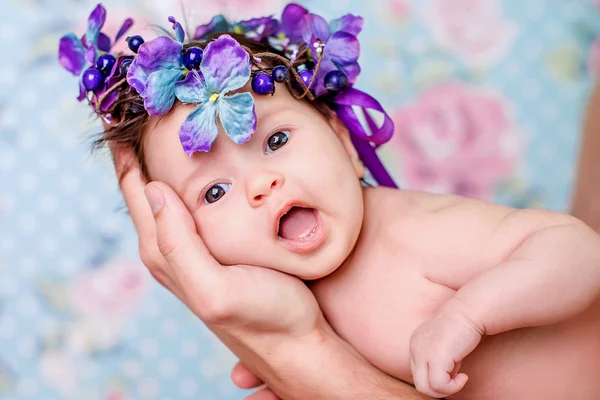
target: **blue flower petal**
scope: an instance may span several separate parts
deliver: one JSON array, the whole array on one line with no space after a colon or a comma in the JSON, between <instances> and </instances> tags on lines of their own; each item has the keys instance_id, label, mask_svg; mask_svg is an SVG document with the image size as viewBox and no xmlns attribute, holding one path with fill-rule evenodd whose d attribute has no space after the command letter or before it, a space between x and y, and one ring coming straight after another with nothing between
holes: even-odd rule
<instances>
[{"instance_id":1,"label":"blue flower petal","mask_svg":"<svg viewBox=\"0 0 600 400\"><path fill-rule=\"evenodd\" d=\"M104 25L106 18L106 11L104 7L99 3L89 16L87 30L85 36L86 43L88 47L95 46L99 34L101 30Z\"/></svg>"},{"instance_id":2,"label":"blue flower petal","mask_svg":"<svg viewBox=\"0 0 600 400\"><path fill-rule=\"evenodd\" d=\"M197 107L185 120L180 129L179 137L185 152L189 156L198 151L203 152L208 152L212 144L217 137L218 133L218 128L216 124L216 108L214 102L206 102Z\"/></svg>"},{"instance_id":3,"label":"blue flower petal","mask_svg":"<svg viewBox=\"0 0 600 400\"><path fill-rule=\"evenodd\" d=\"M173 29L176 31L176 38L178 42L183 43L185 37L185 33L181 24L177 22L175 18L171 15L168 19L172 24Z\"/></svg>"},{"instance_id":4,"label":"blue flower petal","mask_svg":"<svg viewBox=\"0 0 600 400\"><path fill-rule=\"evenodd\" d=\"M218 32L228 32L230 27L229 23L223 15L220 14L213 17L209 23L202 25L198 26L195 31L193 39L196 40L204 40L208 38L212 34Z\"/></svg>"},{"instance_id":5,"label":"blue flower petal","mask_svg":"<svg viewBox=\"0 0 600 400\"><path fill-rule=\"evenodd\" d=\"M241 144L249 140L256 129L256 115L254 105L254 100L251 94L246 92L224 97L217 100L218 116L223 127L228 136L237 144Z\"/></svg>"},{"instance_id":6,"label":"blue flower petal","mask_svg":"<svg viewBox=\"0 0 600 400\"><path fill-rule=\"evenodd\" d=\"M250 78L251 72L248 53L240 46L238 42L228 35L222 35L217 40L213 41L206 46L200 68L209 91L220 94L225 94L243 87L247 83Z\"/></svg>"},{"instance_id":7,"label":"blue flower petal","mask_svg":"<svg viewBox=\"0 0 600 400\"><path fill-rule=\"evenodd\" d=\"M83 70L84 66L86 65L85 54L86 50L80 40L75 34L71 33L62 37L59 42L59 63L66 69L74 75L79 76Z\"/></svg>"},{"instance_id":8,"label":"blue flower petal","mask_svg":"<svg viewBox=\"0 0 600 400\"><path fill-rule=\"evenodd\" d=\"M196 71L191 71L186 76L184 80L180 81L175 84L175 95L182 103L202 103L207 101L212 93L211 93L206 90L206 86L201 75Z\"/></svg>"},{"instance_id":9,"label":"blue flower petal","mask_svg":"<svg viewBox=\"0 0 600 400\"><path fill-rule=\"evenodd\" d=\"M146 88L143 94L141 94L144 99L144 105L149 114L155 116L163 115L169 112L173 105L175 100L175 82L182 78L182 71L178 70L159 70L149 75L146 84Z\"/></svg>"}]
</instances>

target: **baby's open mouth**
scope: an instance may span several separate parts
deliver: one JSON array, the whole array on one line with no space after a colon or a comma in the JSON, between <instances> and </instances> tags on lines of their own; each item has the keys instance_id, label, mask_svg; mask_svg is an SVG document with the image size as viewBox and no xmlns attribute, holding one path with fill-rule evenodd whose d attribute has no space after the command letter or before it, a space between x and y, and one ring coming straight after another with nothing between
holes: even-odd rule
<instances>
[{"instance_id":1,"label":"baby's open mouth","mask_svg":"<svg viewBox=\"0 0 600 400\"><path fill-rule=\"evenodd\" d=\"M279 219L279 229L278 234L281 238L289 240L297 240L301 241L308 240L316 233L319 226L317 211L312 208L307 208L294 206Z\"/></svg>"}]
</instances>

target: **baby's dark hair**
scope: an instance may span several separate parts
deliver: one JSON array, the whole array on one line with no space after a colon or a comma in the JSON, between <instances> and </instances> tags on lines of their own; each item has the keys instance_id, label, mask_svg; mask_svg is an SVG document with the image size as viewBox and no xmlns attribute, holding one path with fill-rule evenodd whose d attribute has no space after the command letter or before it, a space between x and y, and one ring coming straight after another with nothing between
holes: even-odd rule
<instances>
[{"instance_id":1,"label":"baby's dark hair","mask_svg":"<svg viewBox=\"0 0 600 400\"><path fill-rule=\"evenodd\" d=\"M133 150L140 165L142 173L146 179L150 179L147 167L144 160L144 133L151 119L144 107L144 99L124 81L117 89L119 94L117 99L107 112L110 116L110 124L105 125L105 131L92 143L93 150L97 150L108 145L112 148L127 148ZM253 53L261 53L268 52L283 56L281 52L271 46L265 41L254 40L238 34L228 33L241 45L245 47ZM311 100L304 98L298 101L305 101L309 103L320 113L329 120L334 114L324 99L318 98ZM216 33L206 40L200 41L193 41L184 45L184 50L194 46L204 49L212 39L216 38L223 33ZM263 59L262 64L269 68L275 67L269 59ZM127 167L120 171L119 181L127 171ZM279 85L288 88L291 86Z\"/></svg>"}]
</instances>

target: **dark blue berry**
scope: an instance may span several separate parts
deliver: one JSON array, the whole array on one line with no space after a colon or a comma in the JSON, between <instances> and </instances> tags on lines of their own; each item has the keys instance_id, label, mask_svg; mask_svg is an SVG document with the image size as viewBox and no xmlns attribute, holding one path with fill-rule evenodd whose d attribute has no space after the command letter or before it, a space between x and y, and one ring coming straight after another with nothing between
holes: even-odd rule
<instances>
[{"instance_id":1,"label":"dark blue berry","mask_svg":"<svg viewBox=\"0 0 600 400\"><path fill-rule=\"evenodd\" d=\"M144 39L139 35L135 35L133 36L127 37L126 40L130 49L135 53L137 53L139 49L140 46L144 43Z\"/></svg>"},{"instance_id":2,"label":"dark blue berry","mask_svg":"<svg viewBox=\"0 0 600 400\"><path fill-rule=\"evenodd\" d=\"M288 81L289 77L289 72L288 68L282 65L281 65L274 67L272 71L272 76L275 81L279 83L282 83Z\"/></svg>"},{"instance_id":3,"label":"dark blue berry","mask_svg":"<svg viewBox=\"0 0 600 400\"><path fill-rule=\"evenodd\" d=\"M253 77L252 82L252 88L255 93L263 95L270 94L274 93L275 88L273 78L268 74L264 72L260 72Z\"/></svg>"},{"instance_id":4,"label":"dark blue berry","mask_svg":"<svg viewBox=\"0 0 600 400\"><path fill-rule=\"evenodd\" d=\"M307 87L308 87L313 76L313 71L311 70L304 70L299 72L299 75L302 80ZM304 91L304 89L300 86L302 85L297 84L298 89L302 91ZM313 89L316 82L316 78L313 83Z\"/></svg>"},{"instance_id":5,"label":"dark blue berry","mask_svg":"<svg viewBox=\"0 0 600 400\"><path fill-rule=\"evenodd\" d=\"M97 59L96 64L96 68L99 69L106 77L111 72L116 62L116 58L113 55L109 54L104 54Z\"/></svg>"},{"instance_id":6,"label":"dark blue berry","mask_svg":"<svg viewBox=\"0 0 600 400\"><path fill-rule=\"evenodd\" d=\"M119 70L120 75L125 76L127 75L129 68L133 60L131 59L126 59L122 61L120 65Z\"/></svg>"},{"instance_id":7,"label":"dark blue berry","mask_svg":"<svg viewBox=\"0 0 600 400\"><path fill-rule=\"evenodd\" d=\"M100 70L93 68L88 68L84 73L82 79L84 87L89 91L96 91L103 85L104 77Z\"/></svg>"},{"instance_id":8,"label":"dark blue berry","mask_svg":"<svg viewBox=\"0 0 600 400\"><path fill-rule=\"evenodd\" d=\"M183 58L183 65L189 70L197 70L200 68L200 64L202 60L203 54L203 50L198 47L191 47L184 53Z\"/></svg>"},{"instance_id":9,"label":"dark blue berry","mask_svg":"<svg viewBox=\"0 0 600 400\"><path fill-rule=\"evenodd\" d=\"M324 79L324 85L327 90L335 93L343 91L347 87L348 83L348 78L343 72L338 70L328 72Z\"/></svg>"}]
</instances>

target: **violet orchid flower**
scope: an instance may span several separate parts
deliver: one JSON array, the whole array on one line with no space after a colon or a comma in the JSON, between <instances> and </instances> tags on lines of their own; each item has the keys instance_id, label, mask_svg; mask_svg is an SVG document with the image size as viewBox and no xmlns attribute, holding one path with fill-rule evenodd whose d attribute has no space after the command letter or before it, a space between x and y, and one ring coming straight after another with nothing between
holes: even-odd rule
<instances>
[{"instance_id":1,"label":"violet orchid flower","mask_svg":"<svg viewBox=\"0 0 600 400\"><path fill-rule=\"evenodd\" d=\"M217 116L227 135L237 144L241 144L249 140L256 128L256 116L253 97L249 92L227 95L241 88L249 81L251 74L251 68L249 55L230 35L223 35L206 46L200 68L201 74L196 71L189 72L184 80L175 84L175 92L178 99L184 103L200 104L190 114L180 128L180 139L185 152L190 156L197 151L205 152L209 151L218 134Z\"/></svg>"},{"instance_id":2,"label":"violet orchid flower","mask_svg":"<svg viewBox=\"0 0 600 400\"><path fill-rule=\"evenodd\" d=\"M131 64L127 74L127 81L140 95L144 100L144 105L149 115L156 116L164 115L170 111L175 101L175 83L181 80L185 75L187 71L183 64L182 53L185 34L181 25L172 17L168 17L175 31L177 40L174 40L167 36L161 36L141 45L137 56Z\"/></svg>"},{"instance_id":3,"label":"violet orchid flower","mask_svg":"<svg viewBox=\"0 0 600 400\"><path fill-rule=\"evenodd\" d=\"M324 44L322 58L319 70L316 77L317 82L314 88L315 94L319 95L325 92L324 79L328 72L340 69L348 78L349 85L353 85L361 71L358 62L360 48L357 36L362 29L363 23L362 17L347 14L337 19L333 20L328 24L325 19L318 15L310 13L303 7L293 3L287 5L283 12L281 20L281 32L287 36L291 44L305 43L310 47L312 56L316 59L318 46L314 47L316 42L320 41Z\"/></svg>"},{"instance_id":4,"label":"violet orchid flower","mask_svg":"<svg viewBox=\"0 0 600 400\"><path fill-rule=\"evenodd\" d=\"M62 37L59 42L59 63L66 69L74 75L80 77L79 82L80 92L78 98L79 102L86 97L86 90L82 82L82 75L89 67L94 66L98 56L102 52L109 52L112 47L110 39L101 31L106 20L106 9L99 3L89 16L86 33L81 39L73 33L68 34ZM124 21L115 38L115 42L121 38L133 24L133 20L129 18Z\"/></svg>"}]
</instances>

